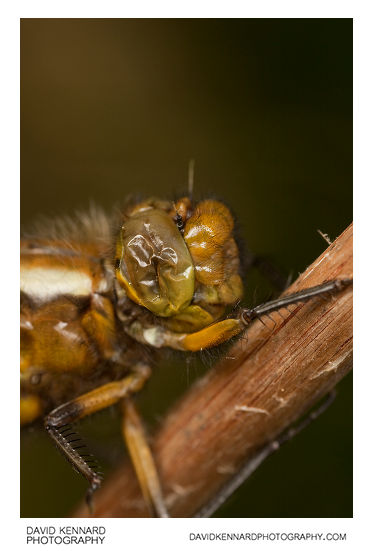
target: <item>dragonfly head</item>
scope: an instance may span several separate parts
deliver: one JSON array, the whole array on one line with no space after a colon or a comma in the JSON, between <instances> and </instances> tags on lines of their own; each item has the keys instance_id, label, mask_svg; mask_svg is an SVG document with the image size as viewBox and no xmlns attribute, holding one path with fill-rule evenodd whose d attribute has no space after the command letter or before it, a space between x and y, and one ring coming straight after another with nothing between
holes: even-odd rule
<instances>
[{"instance_id":1,"label":"dragonfly head","mask_svg":"<svg viewBox=\"0 0 373 551\"><path fill-rule=\"evenodd\" d=\"M138 204L127 211L118 236L116 248L116 277L130 299L149 310L156 315L167 318L181 316L187 312L196 316L196 308L204 312L222 312L227 305L237 302L242 297L242 283L239 273L239 260L238 249L233 236L234 222L230 211L223 203L213 200L202 201L193 206L189 198L184 197L175 203L153 199ZM199 316L207 322L208 316Z\"/></svg>"}]
</instances>

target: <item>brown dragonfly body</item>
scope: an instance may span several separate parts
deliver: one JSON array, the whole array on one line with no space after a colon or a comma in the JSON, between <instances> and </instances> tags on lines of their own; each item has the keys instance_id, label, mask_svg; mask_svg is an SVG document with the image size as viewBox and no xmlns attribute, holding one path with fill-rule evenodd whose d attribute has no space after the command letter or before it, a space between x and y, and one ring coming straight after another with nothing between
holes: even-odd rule
<instances>
[{"instance_id":1,"label":"brown dragonfly body","mask_svg":"<svg viewBox=\"0 0 373 551\"><path fill-rule=\"evenodd\" d=\"M243 291L239 256L234 234L233 218L227 207L218 201L208 200L193 204L186 196L175 202L152 199L126 207L113 227L99 209L93 210L90 215L82 215L74 222L51 224L49 228L50 239L45 234L30 236L21 241L21 424L27 424L43 416L46 429L62 453L89 482L88 501L102 480L75 440L69 424L119 401L123 417L123 434L146 501L152 514L159 516L167 516L156 468L137 412L131 397L142 388L150 374L154 359L154 350L166 347L184 351L199 351L227 341L242 331L253 318L326 292L339 290L347 282L333 282L292 295L250 310L244 309L227 318L227 310L240 301Z\"/></svg>"},{"instance_id":2,"label":"brown dragonfly body","mask_svg":"<svg viewBox=\"0 0 373 551\"><path fill-rule=\"evenodd\" d=\"M22 402L21 419L23 423L32 421L34 417L72 397L78 392L85 392L111 379L110 366L112 357L120 359L121 371L116 361L117 377L128 365L125 353L135 345L131 341L131 348L125 334L118 338L117 321L113 307L114 301L113 284L103 262L83 250L70 250L52 242L42 242L35 240L21 242L21 370ZM135 352L141 356L142 346Z\"/></svg>"}]
</instances>

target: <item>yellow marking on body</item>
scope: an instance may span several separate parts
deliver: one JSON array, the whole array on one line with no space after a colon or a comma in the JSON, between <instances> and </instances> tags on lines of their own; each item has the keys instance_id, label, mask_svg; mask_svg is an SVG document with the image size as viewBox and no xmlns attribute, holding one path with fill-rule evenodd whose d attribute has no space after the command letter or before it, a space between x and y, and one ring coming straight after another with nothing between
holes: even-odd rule
<instances>
[{"instance_id":1,"label":"yellow marking on body","mask_svg":"<svg viewBox=\"0 0 373 551\"><path fill-rule=\"evenodd\" d=\"M61 334L64 338L69 343L73 346L75 343L79 342L79 334L78 336L76 332L68 330L68 323L60 321L53 326L56 332Z\"/></svg>"},{"instance_id":2,"label":"yellow marking on body","mask_svg":"<svg viewBox=\"0 0 373 551\"><path fill-rule=\"evenodd\" d=\"M39 397L32 395L25 397L21 397L20 404L20 413L21 425L30 423L39 417L42 413L42 405Z\"/></svg>"},{"instance_id":3,"label":"yellow marking on body","mask_svg":"<svg viewBox=\"0 0 373 551\"><path fill-rule=\"evenodd\" d=\"M86 296L92 293L92 278L82 271L75 269L61 268L37 267L21 267L20 281L21 285L21 291L33 298L43 301L47 301L60 295Z\"/></svg>"}]
</instances>

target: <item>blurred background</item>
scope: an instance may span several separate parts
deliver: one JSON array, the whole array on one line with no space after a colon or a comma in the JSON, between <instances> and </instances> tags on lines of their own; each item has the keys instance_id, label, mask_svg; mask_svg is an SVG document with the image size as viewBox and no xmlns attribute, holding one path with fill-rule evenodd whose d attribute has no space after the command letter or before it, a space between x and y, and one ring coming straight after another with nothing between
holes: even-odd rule
<instances>
[{"instance_id":1,"label":"blurred background","mask_svg":"<svg viewBox=\"0 0 373 551\"><path fill-rule=\"evenodd\" d=\"M352 19L192 19L188 20L72 19L22 19L21 24L21 221L27 227L38 214L56 215L84 208L93 200L107 208L133 193L171 198L186 189L188 161L195 158L195 195L202 198L211 195L225 200L238 218L242 238L250 250L269 257L286 276L301 273L327 246L316 230L320 229L334 239L352 221ZM264 463L215 516L229 517L352 517L352 375L341 382L336 402L318 420ZM69 516L85 492L86 485L57 452L43 431L37 426L21 431L21 517L56 517ZM196 361L187 365L179 359L166 358L138 399L150 432L155 429L169 407L210 365ZM121 440L117 410L113 408L83 421L78 428L107 473L127 454ZM245 303L268 299L272 289L255 271L247 277Z\"/></svg>"}]
</instances>

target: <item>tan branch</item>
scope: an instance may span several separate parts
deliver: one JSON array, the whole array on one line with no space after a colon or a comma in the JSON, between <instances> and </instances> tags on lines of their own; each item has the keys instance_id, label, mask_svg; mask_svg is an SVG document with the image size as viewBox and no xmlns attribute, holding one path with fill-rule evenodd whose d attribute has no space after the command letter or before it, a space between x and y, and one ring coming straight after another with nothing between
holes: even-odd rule
<instances>
[{"instance_id":1,"label":"tan branch","mask_svg":"<svg viewBox=\"0 0 373 551\"><path fill-rule=\"evenodd\" d=\"M170 516L191 517L212 499L249 459L258 457L263 447L274 440L320 398L331 390L352 367L352 286L335 295L311 300L307 303L271 315L277 325L265 317L265 326L258 320L251 325L241 340L234 345L229 354L230 359L225 359L194 385L167 416L154 438L153 447ZM132 466L126 461L105 483L95 497L95 517L121 517L148 516ZM297 280L285 293L292 292L319 284L327 280L352 277L352 224ZM82 506L76 516L87 516L87 509Z\"/></svg>"}]
</instances>

